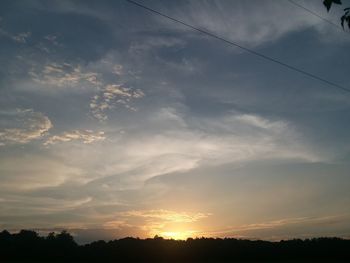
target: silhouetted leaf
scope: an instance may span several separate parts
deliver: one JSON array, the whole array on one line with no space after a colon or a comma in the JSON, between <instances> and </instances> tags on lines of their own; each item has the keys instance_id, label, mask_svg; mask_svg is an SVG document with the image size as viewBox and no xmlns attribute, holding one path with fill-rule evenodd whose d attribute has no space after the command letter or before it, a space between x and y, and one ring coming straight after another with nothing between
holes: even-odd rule
<instances>
[{"instance_id":1,"label":"silhouetted leaf","mask_svg":"<svg viewBox=\"0 0 350 263\"><path fill-rule=\"evenodd\" d=\"M342 4L341 0L324 0L323 3L327 9L327 11L329 11L332 5L332 3L338 4Z\"/></svg>"},{"instance_id":2,"label":"silhouetted leaf","mask_svg":"<svg viewBox=\"0 0 350 263\"><path fill-rule=\"evenodd\" d=\"M323 3L327 9L327 11L329 11L331 7L332 3L332 0L324 0Z\"/></svg>"},{"instance_id":3,"label":"silhouetted leaf","mask_svg":"<svg viewBox=\"0 0 350 263\"><path fill-rule=\"evenodd\" d=\"M344 22L346 17L344 14L341 18L341 25L343 28L344 30Z\"/></svg>"}]
</instances>

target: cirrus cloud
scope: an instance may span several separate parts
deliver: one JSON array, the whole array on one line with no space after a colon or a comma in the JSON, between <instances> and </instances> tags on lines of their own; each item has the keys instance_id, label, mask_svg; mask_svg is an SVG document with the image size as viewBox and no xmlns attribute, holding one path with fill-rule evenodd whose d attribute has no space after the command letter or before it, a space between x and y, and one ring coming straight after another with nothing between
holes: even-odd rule
<instances>
[{"instance_id":1,"label":"cirrus cloud","mask_svg":"<svg viewBox=\"0 0 350 263\"><path fill-rule=\"evenodd\" d=\"M43 65L34 63L29 71L29 75L33 81L42 85L52 87L74 87L79 84L83 85L96 86L100 85L99 77L98 73L89 71L86 70L79 65L73 65L69 63L57 63L53 62L48 64Z\"/></svg>"},{"instance_id":2,"label":"cirrus cloud","mask_svg":"<svg viewBox=\"0 0 350 263\"><path fill-rule=\"evenodd\" d=\"M103 131L95 132L91 130L85 130L81 131L77 130L74 130L70 132L64 132L60 135L55 135L51 137L50 136L44 144L45 145L50 145L55 144L59 142L66 142L74 140L79 140L83 142L84 144L88 144L92 143L96 141L100 141L105 139L104 133Z\"/></svg>"},{"instance_id":3,"label":"cirrus cloud","mask_svg":"<svg viewBox=\"0 0 350 263\"><path fill-rule=\"evenodd\" d=\"M24 144L36 139L38 139L45 135L53 126L49 118L40 112L36 112L32 109L15 109L17 110L0 111L1 118L0 125L0 145L3 145L11 143L15 143Z\"/></svg>"},{"instance_id":4,"label":"cirrus cloud","mask_svg":"<svg viewBox=\"0 0 350 263\"><path fill-rule=\"evenodd\" d=\"M120 213L121 216L126 217L137 217L155 219L159 219L167 221L175 222L179 223L182 222L186 223L195 222L201 219L208 217L210 214L206 213L196 213L178 212L167 210L161 209L157 209L159 210L146 210L138 211L136 210Z\"/></svg>"},{"instance_id":5,"label":"cirrus cloud","mask_svg":"<svg viewBox=\"0 0 350 263\"><path fill-rule=\"evenodd\" d=\"M99 94L93 96L90 102L90 108L93 116L99 120L104 121L102 120L107 120L106 110L112 109L118 104L124 106L124 107L133 111L136 111L137 109L131 105L132 100L141 98L146 95L139 89L135 89L127 88L122 85L113 84L109 84L102 88Z\"/></svg>"}]
</instances>

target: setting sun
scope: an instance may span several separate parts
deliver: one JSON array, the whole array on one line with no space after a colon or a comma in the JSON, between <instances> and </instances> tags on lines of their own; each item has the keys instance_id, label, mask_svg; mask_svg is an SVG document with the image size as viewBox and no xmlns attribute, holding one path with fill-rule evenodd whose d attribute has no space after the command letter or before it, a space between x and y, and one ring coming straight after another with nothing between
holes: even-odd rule
<instances>
[{"instance_id":1,"label":"setting sun","mask_svg":"<svg viewBox=\"0 0 350 263\"><path fill-rule=\"evenodd\" d=\"M192 237L195 231L169 231L160 233L160 236L167 239L181 240L185 240L190 237Z\"/></svg>"}]
</instances>

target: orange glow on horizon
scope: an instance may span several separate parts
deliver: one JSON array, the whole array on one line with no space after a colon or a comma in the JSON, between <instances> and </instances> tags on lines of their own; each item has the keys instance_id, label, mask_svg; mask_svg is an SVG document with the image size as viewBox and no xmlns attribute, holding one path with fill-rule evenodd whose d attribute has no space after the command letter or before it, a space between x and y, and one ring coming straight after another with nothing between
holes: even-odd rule
<instances>
[{"instance_id":1,"label":"orange glow on horizon","mask_svg":"<svg viewBox=\"0 0 350 263\"><path fill-rule=\"evenodd\" d=\"M186 240L186 239L194 236L192 235L196 232L194 231L166 231L162 232L158 235L160 236L167 239L182 240Z\"/></svg>"}]
</instances>

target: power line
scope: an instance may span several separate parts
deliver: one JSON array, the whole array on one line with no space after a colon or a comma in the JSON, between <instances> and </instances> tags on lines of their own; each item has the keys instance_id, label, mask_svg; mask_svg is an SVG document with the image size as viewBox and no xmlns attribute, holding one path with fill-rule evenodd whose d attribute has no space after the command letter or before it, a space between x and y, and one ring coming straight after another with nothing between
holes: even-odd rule
<instances>
[{"instance_id":1,"label":"power line","mask_svg":"<svg viewBox=\"0 0 350 263\"><path fill-rule=\"evenodd\" d=\"M297 72L307 76L325 83L329 85L340 89L347 92L350 92L350 89L349 89L338 84L303 70L268 56L248 48L236 43L232 41L219 36L215 34L199 28L187 23L167 15L151 8L139 3L132 0L124 0L134 5L144 9L150 12L158 15L168 19L172 21L183 25L196 31L214 38L239 48L247 52L262 58L269 61L273 62L289 69Z\"/></svg>"},{"instance_id":2,"label":"power line","mask_svg":"<svg viewBox=\"0 0 350 263\"><path fill-rule=\"evenodd\" d=\"M345 32L341 26L321 16L315 12L297 3L292 0L287 0L287 1L296 6L302 9L319 18L331 25L336 27L344 32Z\"/></svg>"}]
</instances>

